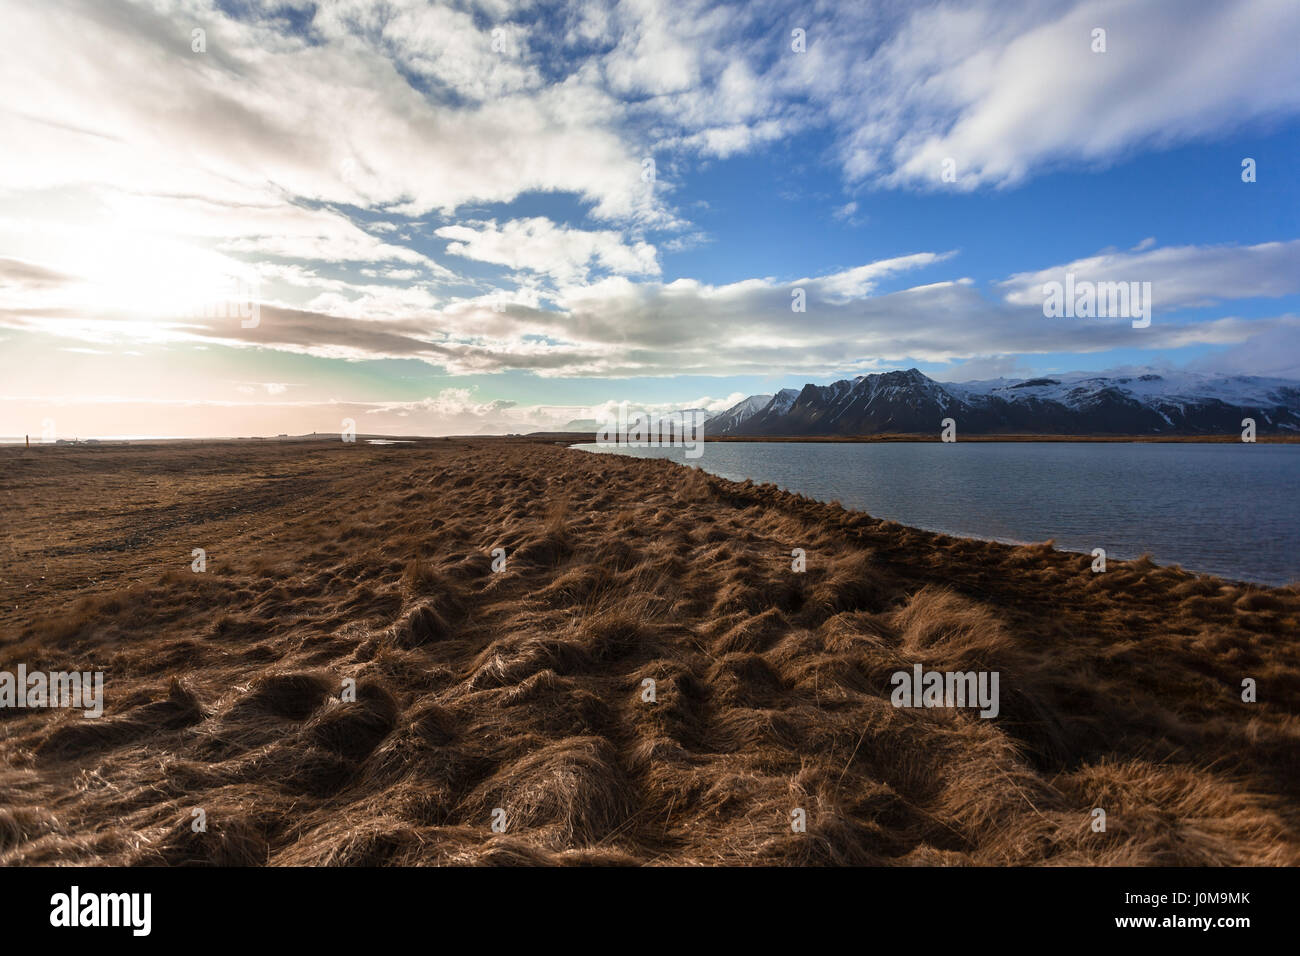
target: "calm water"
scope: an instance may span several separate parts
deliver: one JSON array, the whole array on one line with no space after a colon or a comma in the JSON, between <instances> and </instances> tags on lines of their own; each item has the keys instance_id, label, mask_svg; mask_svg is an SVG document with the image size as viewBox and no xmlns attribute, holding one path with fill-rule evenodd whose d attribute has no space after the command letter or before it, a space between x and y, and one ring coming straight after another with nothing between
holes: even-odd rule
<instances>
[{"instance_id":1,"label":"calm water","mask_svg":"<svg viewBox=\"0 0 1300 956\"><path fill-rule=\"evenodd\" d=\"M728 479L775 483L781 488L927 530L1016 543L1055 541L1058 548L1087 552L1102 546L1110 558L1129 559L1148 551L1157 562L1234 579L1284 585L1300 578L1300 445L1088 443L958 443L706 443L701 457L687 460L681 448L618 449L587 444L575 446L588 451L674 459Z\"/></svg>"}]
</instances>

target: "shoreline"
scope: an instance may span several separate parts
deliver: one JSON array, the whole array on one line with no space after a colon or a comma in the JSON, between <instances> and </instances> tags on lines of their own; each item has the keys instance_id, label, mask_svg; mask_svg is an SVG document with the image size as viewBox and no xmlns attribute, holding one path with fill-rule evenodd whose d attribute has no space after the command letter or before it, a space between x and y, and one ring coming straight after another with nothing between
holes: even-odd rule
<instances>
[{"instance_id":1,"label":"shoreline","mask_svg":"<svg viewBox=\"0 0 1300 956\"><path fill-rule=\"evenodd\" d=\"M845 511L874 520L885 520L914 531L965 541L999 544L1011 547L1038 547L1050 542L1054 550L1091 558L1091 551L1075 547L1065 547L1055 544L1055 536L1037 540L1003 538L930 528L903 520L886 519L857 507L841 505ZM1241 586L1265 588L1295 588L1300 586L1300 573L1280 584L1189 567L1186 563L1157 558L1150 549L1144 549L1129 557L1118 557L1119 553L1107 549L1106 562L1149 560L1157 566L1174 568L1199 577L1206 577ZM803 492L784 489L774 482L759 482L752 479L737 480L726 478L704 468L699 463L703 458L684 461L673 458L658 458L646 456L640 460L663 460L680 466L699 468L713 478L739 485L751 483L758 487L771 487L810 501L826 504L839 500L833 498L821 499ZM591 454L618 455L622 457L640 457L624 451L598 451L580 446L597 443L579 442L567 446Z\"/></svg>"}]
</instances>

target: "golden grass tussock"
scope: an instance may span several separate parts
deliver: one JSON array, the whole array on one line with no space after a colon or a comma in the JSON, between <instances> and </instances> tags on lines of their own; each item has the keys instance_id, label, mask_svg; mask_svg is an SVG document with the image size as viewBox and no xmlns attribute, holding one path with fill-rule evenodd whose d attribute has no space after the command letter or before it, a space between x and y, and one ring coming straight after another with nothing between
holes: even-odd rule
<instances>
[{"instance_id":1,"label":"golden grass tussock","mask_svg":"<svg viewBox=\"0 0 1300 956\"><path fill-rule=\"evenodd\" d=\"M321 443L1 449L0 488L11 508L0 556L0 671L103 671L103 716L66 708L0 708L0 863L20 865L1299 865L1300 857L1300 593L1238 584L1137 559L1094 574L1086 554L945 538L749 482L735 483L662 461L590 454L539 441L475 439L380 447ZM985 719L976 707L895 707L895 674L928 671L999 675L998 715ZM206 550L206 570L190 570L194 548ZM1242 700L1242 680L1255 680L1257 701Z\"/></svg>"}]
</instances>

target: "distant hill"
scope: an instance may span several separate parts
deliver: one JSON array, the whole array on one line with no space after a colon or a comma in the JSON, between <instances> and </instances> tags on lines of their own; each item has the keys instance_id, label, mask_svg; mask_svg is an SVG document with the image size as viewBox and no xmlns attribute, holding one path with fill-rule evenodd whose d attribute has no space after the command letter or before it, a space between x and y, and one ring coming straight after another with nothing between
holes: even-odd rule
<instances>
[{"instance_id":1,"label":"distant hill","mask_svg":"<svg viewBox=\"0 0 1300 956\"><path fill-rule=\"evenodd\" d=\"M599 427L599 423L594 419L574 419L554 430L558 432L590 432L594 433Z\"/></svg>"}]
</instances>

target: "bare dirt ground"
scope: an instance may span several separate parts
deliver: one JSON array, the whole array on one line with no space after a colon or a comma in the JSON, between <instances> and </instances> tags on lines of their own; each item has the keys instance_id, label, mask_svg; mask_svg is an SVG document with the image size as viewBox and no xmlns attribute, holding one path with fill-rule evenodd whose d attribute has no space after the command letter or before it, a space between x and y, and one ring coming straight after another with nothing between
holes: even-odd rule
<instances>
[{"instance_id":1,"label":"bare dirt ground","mask_svg":"<svg viewBox=\"0 0 1300 956\"><path fill-rule=\"evenodd\" d=\"M1090 556L936 536L748 483L739 485L660 461L593 455L538 441L441 440L389 446L319 442L0 448L0 669L105 671L105 715L94 720L66 710L0 708L0 862L11 864L314 864L637 863L675 864L1295 864L1300 861L1300 593L1239 585L1137 560L1092 573ZM972 709L893 707L890 676L921 662L927 669L1000 672L1000 715L984 720ZM1242 702L1242 679L1258 681L1258 703ZM791 549L806 549L807 572L791 571ZM206 571L191 571L193 548L206 549ZM492 571L492 548L506 549L506 570ZM791 828L793 810L806 812L806 833Z\"/></svg>"}]
</instances>

